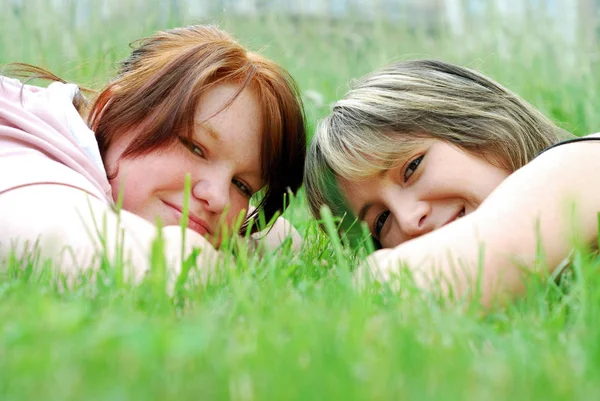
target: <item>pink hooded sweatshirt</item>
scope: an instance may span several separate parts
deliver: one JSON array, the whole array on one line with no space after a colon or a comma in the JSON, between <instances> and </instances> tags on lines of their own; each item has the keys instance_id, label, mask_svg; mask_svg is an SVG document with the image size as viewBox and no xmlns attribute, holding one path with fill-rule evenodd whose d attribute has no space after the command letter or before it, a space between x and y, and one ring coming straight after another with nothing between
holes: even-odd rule
<instances>
[{"instance_id":1,"label":"pink hooded sweatshirt","mask_svg":"<svg viewBox=\"0 0 600 401\"><path fill-rule=\"evenodd\" d=\"M29 85L24 85L18 80L0 76L0 194L24 186L39 184L52 184L65 185L80 189L102 200L112 203L111 188L106 175L94 134L79 115L72 102L75 95L79 90L76 85L56 82L45 88Z\"/></svg>"}]
</instances>

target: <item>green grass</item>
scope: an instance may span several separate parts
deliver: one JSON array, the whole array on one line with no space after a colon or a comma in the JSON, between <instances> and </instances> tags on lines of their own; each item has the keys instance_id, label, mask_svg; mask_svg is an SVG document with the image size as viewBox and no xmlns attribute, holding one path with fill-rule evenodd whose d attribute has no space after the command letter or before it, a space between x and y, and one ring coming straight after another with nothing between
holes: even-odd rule
<instances>
[{"instance_id":1,"label":"green grass","mask_svg":"<svg viewBox=\"0 0 600 401\"><path fill-rule=\"evenodd\" d=\"M151 280L136 288L119 282L117 272L107 263L103 279L94 284L85 281L65 292L51 279L52 269L34 261L11 260L0 271L0 399L89 400L171 399L294 400L368 399L465 400L596 399L600 390L600 262L586 253L577 254L569 275L559 286L531 276L527 294L516 303L486 314L474 303L458 307L423 298L409 287L400 295L383 286L368 285L362 292L353 288L350 271L357 261L318 232L301 195L286 213L305 237L305 245L299 255L287 249L261 259L240 256L238 265L224 267L215 282L186 290L173 300L166 295L163 280ZM332 102L345 92L349 80L393 60L431 56L473 67L493 77L528 100L565 127L580 135L600 129L600 83L596 47L565 45L557 29L539 22L521 30L492 21L477 23L465 38L457 39L442 31L429 34L393 25L380 18L372 21L287 18L275 15L241 18L223 14L211 20L235 34L242 42L283 63L296 78L306 99L310 130ZM0 15L0 62L21 61L43 66L70 80L98 88L115 71L115 63L128 54L128 42L159 29L196 22L170 15L158 15L152 5L138 10L125 5L120 15L104 22L98 15L82 28L73 23L71 8L57 13L41 3L16 13L8 7ZM160 277L160 261L157 257L152 277Z\"/></svg>"}]
</instances>

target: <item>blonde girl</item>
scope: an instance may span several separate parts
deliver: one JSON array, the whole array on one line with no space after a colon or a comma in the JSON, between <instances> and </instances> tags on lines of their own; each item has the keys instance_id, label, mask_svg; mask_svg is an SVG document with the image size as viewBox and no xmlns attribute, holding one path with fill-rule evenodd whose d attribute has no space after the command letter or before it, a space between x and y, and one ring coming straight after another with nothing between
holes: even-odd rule
<instances>
[{"instance_id":1,"label":"blonde girl","mask_svg":"<svg viewBox=\"0 0 600 401\"><path fill-rule=\"evenodd\" d=\"M474 291L475 283L480 282L484 303L499 294L514 296L524 289L522 267L547 266L550 274L560 267L571 251L574 237L589 245L597 240L597 213L600 208L600 191L587 175L600 171L596 135L576 139L557 126L526 102L494 81L472 70L438 61L419 60L394 64L356 81L349 92L333 106L332 113L321 122L308 151L305 172L306 190L312 212L318 217L321 206L328 205L338 217L348 213L366 223L376 243L382 248L369 257L368 264L376 278L389 279L404 265L411 269L418 284L425 288L444 283L445 288L460 296Z\"/></svg>"}]
</instances>

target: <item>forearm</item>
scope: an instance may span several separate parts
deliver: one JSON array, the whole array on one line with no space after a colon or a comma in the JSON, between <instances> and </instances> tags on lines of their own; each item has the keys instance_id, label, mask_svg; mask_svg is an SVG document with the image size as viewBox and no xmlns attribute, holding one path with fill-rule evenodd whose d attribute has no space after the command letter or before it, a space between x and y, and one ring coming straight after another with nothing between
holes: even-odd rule
<instances>
[{"instance_id":1,"label":"forearm","mask_svg":"<svg viewBox=\"0 0 600 401\"><path fill-rule=\"evenodd\" d=\"M270 228L268 228L256 233L251 236L251 240L255 241L257 245L263 246L268 250L276 250L282 243L288 239L292 242L292 249L299 251L302 245L302 238L299 233L291 223L283 217L279 216ZM255 209L250 206L250 214Z\"/></svg>"},{"instance_id":2,"label":"forearm","mask_svg":"<svg viewBox=\"0 0 600 401\"><path fill-rule=\"evenodd\" d=\"M2 226L2 254L6 255L10 248L18 254L31 251L31 244L36 243L36 249L42 260L51 260L57 269L71 276L76 275L87 269L98 269L103 257L112 265L122 263L128 279L138 283L149 270L152 264L151 257L153 243L159 235L157 228L139 217L126 212L117 215L104 203L79 190L63 186L53 185L36 185L11 191L0 196L0 218ZM220 255L205 239L193 231L187 230L184 239L180 227L167 227L162 230L165 261L168 267L169 283L179 274L183 258L190 254L193 248L202 248L197 263L200 269L211 269Z\"/></svg>"},{"instance_id":3,"label":"forearm","mask_svg":"<svg viewBox=\"0 0 600 401\"><path fill-rule=\"evenodd\" d=\"M291 248L297 251L301 249L302 243L302 238L298 232L291 223L282 217L279 217L273 225L274 226L252 235L253 240L266 247L267 250L275 250L288 238L291 242Z\"/></svg>"},{"instance_id":4,"label":"forearm","mask_svg":"<svg viewBox=\"0 0 600 401\"><path fill-rule=\"evenodd\" d=\"M511 298L523 292L527 273L534 271L547 275L552 274L573 249L574 243L591 244L597 237L597 214L600 209L600 188L589 183L589 172L600 170L600 161L597 156L598 146L586 147L581 144L575 144L553 150L512 175L496 189L477 211L457 221L428 234L389 250L378 251L368 259L370 267L380 279L389 279L400 267L401 263L408 265L418 286L429 290L438 287L459 297L481 294L483 304L490 304L495 297Z\"/></svg>"},{"instance_id":5,"label":"forearm","mask_svg":"<svg viewBox=\"0 0 600 401\"><path fill-rule=\"evenodd\" d=\"M477 216L471 215L446 227L391 249L384 249L376 252L368 258L367 264L377 280L386 281L399 279L401 270L406 267L411 275L415 285L426 291L431 291L458 299L480 296L483 303L488 304L498 295L516 295L522 292L524 288L521 266L533 267L535 263L527 264L535 260L536 250L534 246L529 250L521 249L518 259L511 255L503 252L503 246L497 242L486 241L487 236L477 228ZM402 286L403 282L397 283Z\"/></svg>"}]
</instances>

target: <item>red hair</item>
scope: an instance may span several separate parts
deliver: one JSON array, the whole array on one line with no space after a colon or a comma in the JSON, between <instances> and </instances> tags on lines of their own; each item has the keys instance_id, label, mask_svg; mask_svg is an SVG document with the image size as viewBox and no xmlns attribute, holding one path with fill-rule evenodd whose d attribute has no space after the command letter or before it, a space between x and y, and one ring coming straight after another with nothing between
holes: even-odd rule
<instances>
[{"instance_id":1,"label":"red hair","mask_svg":"<svg viewBox=\"0 0 600 401\"><path fill-rule=\"evenodd\" d=\"M226 33L212 26L191 26L157 33L139 41L129 58L122 62L118 75L98 94L89 111L88 124L95 131L101 154L103 158L114 139L143 124L144 128L123 153L122 157L136 157L172 144L180 136L193 136L200 97L209 89L223 83L241 83L240 92L246 87L253 89L261 102L264 131L262 135L261 161L262 176L267 182L261 201L242 229L262 210L268 222L283 206L287 191L294 193L301 187L306 149L306 138L303 107L296 84L290 75L279 65L255 53L249 52Z\"/></svg>"}]
</instances>

